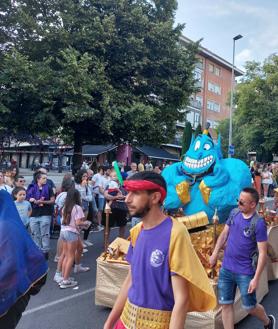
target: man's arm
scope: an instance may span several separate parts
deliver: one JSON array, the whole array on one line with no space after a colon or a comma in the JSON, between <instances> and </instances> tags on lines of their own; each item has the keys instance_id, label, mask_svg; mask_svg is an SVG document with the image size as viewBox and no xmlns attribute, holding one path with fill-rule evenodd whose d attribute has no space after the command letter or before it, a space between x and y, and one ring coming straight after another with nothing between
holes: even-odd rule
<instances>
[{"instance_id":1,"label":"man's arm","mask_svg":"<svg viewBox=\"0 0 278 329\"><path fill-rule=\"evenodd\" d=\"M267 241L263 241L265 242L257 242L257 243L259 254L257 267L254 278L250 281L249 287L248 289L248 293L253 293L251 292L255 291L258 286L259 281L261 273L263 272L266 263L267 255Z\"/></svg>"},{"instance_id":2,"label":"man's arm","mask_svg":"<svg viewBox=\"0 0 278 329\"><path fill-rule=\"evenodd\" d=\"M40 204L51 205L55 203L55 198L56 197L52 196L51 195L50 200L38 200L33 203L37 204Z\"/></svg>"},{"instance_id":3,"label":"man's arm","mask_svg":"<svg viewBox=\"0 0 278 329\"><path fill-rule=\"evenodd\" d=\"M210 264L212 267L216 264L218 256L219 251L223 248L224 245L227 240L229 232L229 226L226 224L218 239L217 238L217 242L213 252L209 260Z\"/></svg>"},{"instance_id":4,"label":"man's arm","mask_svg":"<svg viewBox=\"0 0 278 329\"><path fill-rule=\"evenodd\" d=\"M127 299L128 291L131 285L132 280L131 279L131 270L130 268L127 276L122 286L118 296L116 300L112 310L109 315L104 325L103 329L112 329L118 320L119 319L124 307L125 303Z\"/></svg>"},{"instance_id":5,"label":"man's arm","mask_svg":"<svg viewBox=\"0 0 278 329\"><path fill-rule=\"evenodd\" d=\"M113 201L117 199L117 198L118 197L109 195L108 191L106 189L104 192L104 196L106 200L111 201Z\"/></svg>"},{"instance_id":6,"label":"man's arm","mask_svg":"<svg viewBox=\"0 0 278 329\"><path fill-rule=\"evenodd\" d=\"M183 329L185 321L188 308L188 285L186 280L182 277L178 275L173 275L171 278L175 302L171 317L169 329Z\"/></svg>"},{"instance_id":7,"label":"man's arm","mask_svg":"<svg viewBox=\"0 0 278 329\"><path fill-rule=\"evenodd\" d=\"M125 196L123 195L119 195L119 194L115 196L113 196L109 195L108 191L106 189L104 192L104 196L106 200L111 201L121 200L125 199Z\"/></svg>"}]
</instances>

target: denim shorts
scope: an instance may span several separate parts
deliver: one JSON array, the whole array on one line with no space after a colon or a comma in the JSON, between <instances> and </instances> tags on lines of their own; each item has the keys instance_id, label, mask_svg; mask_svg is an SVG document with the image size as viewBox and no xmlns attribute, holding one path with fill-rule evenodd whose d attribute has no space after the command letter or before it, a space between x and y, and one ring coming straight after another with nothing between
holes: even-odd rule
<instances>
[{"instance_id":1,"label":"denim shorts","mask_svg":"<svg viewBox=\"0 0 278 329\"><path fill-rule=\"evenodd\" d=\"M60 239L62 239L64 241L70 242L74 242L78 240L79 238L79 234L77 233L75 233L71 231L66 230L62 230L60 233Z\"/></svg>"},{"instance_id":2,"label":"denim shorts","mask_svg":"<svg viewBox=\"0 0 278 329\"><path fill-rule=\"evenodd\" d=\"M105 198L102 198L98 197L98 209L99 211L103 211L104 208Z\"/></svg>"},{"instance_id":3,"label":"denim shorts","mask_svg":"<svg viewBox=\"0 0 278 329\"><path fill-rule=\"evenodd\" d=\"M82 208L84 212L88 211L89 207L89 202L86 200L82 200Z\"/></svg>"},{"instance_id":4,"label":"denim shorts","mask_svg":"<svg viewBox=\"0 0 278 329\"><path fill-rule=\"evenodd\" d=\"M236 288L238 287L240 291L241 296L242 306L244 309L249 310L255 307L257 303L256 296L256 291L248 295L248 288L251 280L253 279L253 275L247 275L237 274L223 268L220 269L218 284L218 298L219 304L223 305L228 304L233 304L236 292Z\"/></svg>"}]
</instances>

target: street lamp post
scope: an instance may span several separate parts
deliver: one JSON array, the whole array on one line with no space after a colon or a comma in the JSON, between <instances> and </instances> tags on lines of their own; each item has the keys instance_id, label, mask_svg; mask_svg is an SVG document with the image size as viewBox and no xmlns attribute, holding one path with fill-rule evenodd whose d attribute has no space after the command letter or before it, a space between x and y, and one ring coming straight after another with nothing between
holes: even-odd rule
<instances>
[{"instance_id":1,"label":"street lamp post","mask_svg":"<svg viewBox=\"0 0 278 329\"><path fill-rule=\"evenodd\" d=\"M230 112L229 131L229 145L228 156L231 157L232 157L232 147L232 125L233 107L233 103L234 85L234 71L235 53L235 41L241 39L243 36L239 34L240 35L236 35L233 39L233 52L232 71L231 86L230 105Z\"/></svg>"}]
</instances>

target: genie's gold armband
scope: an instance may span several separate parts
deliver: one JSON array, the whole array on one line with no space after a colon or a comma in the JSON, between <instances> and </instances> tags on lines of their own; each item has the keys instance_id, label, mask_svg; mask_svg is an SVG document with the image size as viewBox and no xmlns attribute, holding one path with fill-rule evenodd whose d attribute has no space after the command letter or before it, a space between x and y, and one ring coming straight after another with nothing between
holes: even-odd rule
<instances>
[{"instance_id":1,"label":"genie's gold armband","mask_svg":"<svg viewBox=\"0 0 278 329\"><path fill-rule=\"evenodd\" d=\"M202 180L199 186L199 188L201 192L203 199L206 204L208 204L211 191L211 188L207 187L204 181L205 180Z\"/></svg>"},{"instance_id":2,"label":"genie's gold armband","mask_svg":"<svg viewBox=\"0 0 278 329\"><path fill-rule=\"evenodd\" d=\"M176 185L176 191L180 200L184 205L190 202L189 184L190 183L185 181Z\"/></svg>"}]
</instances>

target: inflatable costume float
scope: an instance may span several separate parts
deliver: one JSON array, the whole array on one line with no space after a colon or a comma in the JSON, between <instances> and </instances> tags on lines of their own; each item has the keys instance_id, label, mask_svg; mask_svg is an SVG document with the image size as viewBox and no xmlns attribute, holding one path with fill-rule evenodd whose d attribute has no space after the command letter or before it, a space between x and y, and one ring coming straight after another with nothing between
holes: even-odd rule
<instances>
[{"instance_id":1,"label":"inflatable costume float","mask_svg":"<svg viewBox=\"0 0 278 329\"><path fill-rule=\"evenodd\" d=\"M251 186L251 175L248 167L242 160L231 158L223 159L221 148L221 140L219 135L217 145L209 135L206 129L202 135L198 135L195 139L192 135L191 144L182 161L165 168L162 174L167 183L167 196L164 203L165 210L172 212L182 208L185 215L192 215L204 211L211 222L215 209L217 210L220 222L224 222L227 218L231 210L237 206L237 199L242 189Z\"/></svg>"}]
</instances>

